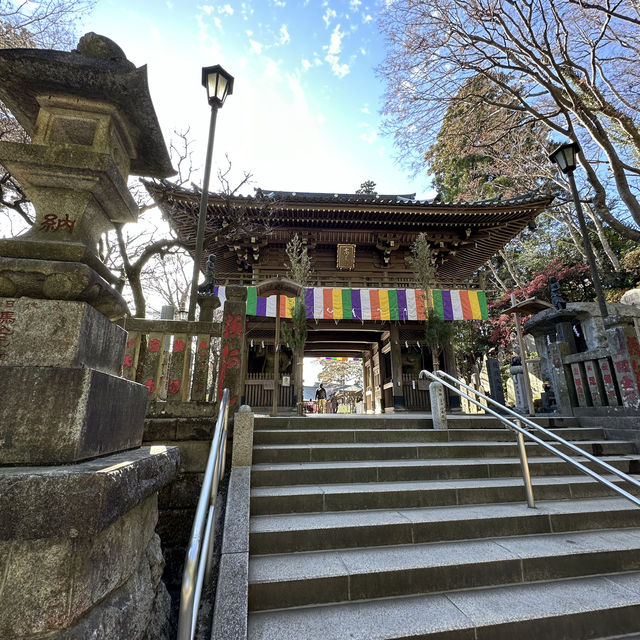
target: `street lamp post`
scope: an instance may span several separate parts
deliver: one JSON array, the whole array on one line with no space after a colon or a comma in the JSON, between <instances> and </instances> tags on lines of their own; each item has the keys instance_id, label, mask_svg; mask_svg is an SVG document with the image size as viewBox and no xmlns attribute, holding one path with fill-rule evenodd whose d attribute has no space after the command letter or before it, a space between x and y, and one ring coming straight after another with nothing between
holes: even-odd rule
<instances>
[{"instance_id":1,"label":"street lamp post","mask_svg":"<svg viewBox=\"0 0 640 640\"><path fill-rule=\"evenodd\" d=\"M188 315L189 322L195 320L195 312L197 301L198 284L203 247L209 187L209 182L212 160L212 154L217 114L218 109L223 106L227 96L233 93L234 78L219 65L204 67L202 71L202 84L207 90L208 103L211 107L211 115L205 165L201 195L194 258L194 265L191 288Z\"/></svg>"},{"instance_id":2,"label":"street lamp post","mask_svg":"<svg viewBox=\"0 0 640 640\"><path fill-rule=\"evenodd\" d=\"M567 176L571 189L581 232L590 273L601 315L604 318L608 316L608 312L605 300L597 270L594 254L588 236L587 228L576 184L573 173L577 165L577 155L581 150L577 142L562 144L550 154L549 158L556 163L562 172Z\"/></svg>"}]
</instances>

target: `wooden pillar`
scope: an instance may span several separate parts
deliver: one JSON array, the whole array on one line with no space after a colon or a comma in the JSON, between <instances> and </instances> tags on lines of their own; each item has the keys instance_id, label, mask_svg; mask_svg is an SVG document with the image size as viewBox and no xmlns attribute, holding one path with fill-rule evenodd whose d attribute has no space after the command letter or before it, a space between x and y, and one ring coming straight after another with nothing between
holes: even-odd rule
<instances>
[{"instance_id":1,"label":"wooden pillar","mask_svg":"<svg viewBox=\"0 0 640 640\"><path fill-rule=\"evenodd\" d=\"M403 389L401 348L399 340L399 329L397 325L390 326L391 364L391 377L393 384L393 407L394 411L406 411L406 407Z\"/></svg>"},{"instance_id":2,"label":"wooden pillar","mask_svg":"<svg viewBox=\"0 0 640 640\"><path fill-rule=\"evenodd\" d=\"M278 294L276 298L276 318L275 325L274 348L274 384L273 395L272 416L277 416L279 400L279 367L280 345L280 295Z\"/></svg>"}]
</instances>

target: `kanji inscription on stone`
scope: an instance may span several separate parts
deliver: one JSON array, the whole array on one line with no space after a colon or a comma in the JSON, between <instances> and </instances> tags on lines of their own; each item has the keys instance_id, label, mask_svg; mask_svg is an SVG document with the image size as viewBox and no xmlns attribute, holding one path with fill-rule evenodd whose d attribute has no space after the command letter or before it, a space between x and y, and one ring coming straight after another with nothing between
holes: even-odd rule
<instances>
[{"instance_id":1,"label":"kanji inscription on stone","mask_svg":"<svg viewBox=\"0 0 640 640\"><path fill-rule=\"evenodd\" d=\"M0 359L4 357L10 338L14 331L13 326L16 320L16 314L14 310L15 300L13 299L5 299L1 305L0 303Z\"/></svg>"},{"instance_id":2,"label":"kanji inscription on stone","mask_svg":"<svg viewBox=\"0 0 640 640\"><path fill-rule=\"evenodd\" d=\"M167 401L183 401L185 395L188 391L188 383L184 383L186 379L185 372L191 360L190 355L190 347L191 341L186 333L174 334L168 374Z\"/></svg>"},{"instance_id":3,"label":"kanji inscription on stone","mask_svg":"<svg viewBox=\"0 0 640 640\"><path fill-rule=\"evenodd\" d=\"M588 406L586 391L587 382L586 381L585 376L579 363L572 363L571 368L573 379L579 406L584 407Z\"/></svg>"},{"instance_id":4,"label":"kanji inscription on stone","mask_svg":"<svg viewBox=\"0 0 640 640\"><path fill-rule=\"evenodd\" d=\"M609 406L619 406L613 375L608 358L600 358L598 362L602 378L603 385L606 396L607 402Z\"/></svg>"},{"instance_id":5,"label":"kanji inscription on stone","mask_svg":"<svg viewBox=\"0 0 640 640\"><path fill-rule=\"evenodd\" d=\"M603 393L601 393L601 385L599 379L599 373L596 369L595 363L591 360L584 361L584 364L586 377L588 386L594 406L603 406Z\"/></svg>"}]
</instances>

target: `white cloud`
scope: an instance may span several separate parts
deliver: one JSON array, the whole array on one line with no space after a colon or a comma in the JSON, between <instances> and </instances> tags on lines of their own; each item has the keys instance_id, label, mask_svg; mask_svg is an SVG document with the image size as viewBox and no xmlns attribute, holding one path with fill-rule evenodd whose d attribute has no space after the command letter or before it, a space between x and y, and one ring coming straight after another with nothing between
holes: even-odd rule
<instances>
[{"instance_id":1,"label":"white cloud","mask_svg":"<svg viewBox=\"0 0 640 640\"><path fill-rule=\"evenodd\" d=\"M375 142L377 138L377 130L373 130L368 133L363 133L359 136L361 140L371 144Z\"/></svg>"},{"instance_id":2,"label":"white cloud","mask_svg":"<svg viewBox=\"0 0 640 640\"><path fill-rule=\"evenodd\" d=\"M365 114L370 114L369 105L365 103L361 109L361 112Z\"/></svg>"},{"instance_id":3,"label":"white cloud","mask_svg":"<svg viewBox=\"0 0 640 640\"><path fill-rule=\"evenodd\" d=\"M358 11L360 6L362 5L362 4L361 0L351 0L349 4L350 4L350 8L354 11Z\"/></svg>"},{"instance_id":4,"label":"white cloud","mask_svg":"<svg viewBox=\"0 0 640 640\"><path fill-rule=\"evenodd\" d=\"M273 4L278 7L280 7L282 8L286 6L286 2L283 0L273 0Z\"/></svg>"},{"instance_id":5,"label":"white cloud","mask_svg":"<svg viewBox=\"0 0 640 640\"><path fill-rule=\"evenodd\" d=\"M279 40L279 44L284 45L290 42L290 37L286 24L283 24L281 27L279 32L280 36Z\"/></svg>"},{"instance_id":6,"label":"white cloud","mask_svg":"<svg viewBox=\"0 0 640 640\"><path fill-rule=\"evenodd\" d=\"M345 33L340 31L340 23L335 28L331 35L330 39L330 43L328 47L326 47L329 55L337 55L341 52L342 44L342 39Z\"/></svg>"},{"instance_id":7,"label":"white cloud","mask_svg":"<svg viewBox=\"0 0 640 640\"><path fill-rule=\"evenodd\" d=\"M372 22L373 18L370 14L366 14L363 18L363 22L366 23Z\"/></svg>"},{"instance_id":8,"label":"white cloud","mask_svg":"<svg viewBox=\"0 0 640 640\"><path fill-rule=\"evenodd\" d=\"M234 13L234 9L229 4L225 4L224 6L218 8L218 13L221 14L233 15Z\"/></svg>"},{"instance_id":9,"label":"white cloud","mask_svg":"<svg viewBox=\"0 0 640 640\"><path fill-rule=\"evenodd\" d=\"M222 24L220 18L216 16L216 17L213 18L215 26L219 29L222 30Z\"/></svg>"},{"instance_id":10,"label":"white cloud","mask_svg":"<svg viewBox=\"0 0 640 640\"><path fill-rule=\"evenodd\" d=\"M271 58L266 58L265 67L263 73L263 77L271 80L275 82L280 82L282 79L282 75L280 70L279 63Z\"/></svg>"},{"instance_id":11,"label":"white cloud","mask_svg":"<svg viewBox=\"0 0 640 640\"><path fill-rule=\"evenodd\" d=\"M253 35L253 31L249 29L245 32L250 39Z\"/></svg>"},{"instance_id":12,"label":"white cloud","mask_svg":"<svg viewBox=\"0 0 640 640\"><path fill-rule=\"evenodd\" d=\"M250 39L250 45L251 51L259 55L262 53L263 45L260 43L254 40Z\"/></svg>"},{"instance_id":13,"label":"white cloud","mask_svg":"<svg viewBox=\"0 0 640 640\"><path fill-rule=\"evenodd\" d=\"M207 15L211 15L214 9L214 7L210 5L204 5L203 4L202 9Z\"/></svg>"},{"instance_id":14,"label":"white cloud","mask_svg":"<svg viewBox=\"0 0 640 640\"><path fill-rule=\"evenodd\" d=\"M171 10L172 9L174 8L174 3L168 0L167 0L166 4L167 8Z\"/></svg>"},{"instance_id":15,"label":"white cloud","mask_svg":"<svg viewBox=\"0 0 640 640\"><path fill-rule=\"evenodd\" d=\"M332 19L334 19L338 16L335 10L328 7L327 8L324 15L323 16L323 21L325 22L326 28L329 28Z\"/></svg>"},{"instance_id":16,"label":"white cloud","mask_svg":"<svg viewBox=\"0 0 640 640\"><path fill-rule=\"evenodd\" d=\"M324 47L327 51L325 59L329 64L333 73L338 77L342 78L347 75L350 71L349 65L344 63L340 63L339 56L342 49L342 40L345 34L340 29L340 24L338 24L332 32L329 45Z\"/></svg>"},{"instance_id":17,"label":"white cloud","mask_svg":"<svg viewBox=\"0 0 640 640\"><path fill-rule=\"evenodd\" d=\"M301 61L301 65L304 71L308 71L312 66L312 64L310 61L306 59L302 59Z\"/></svg>"}]
</instances>

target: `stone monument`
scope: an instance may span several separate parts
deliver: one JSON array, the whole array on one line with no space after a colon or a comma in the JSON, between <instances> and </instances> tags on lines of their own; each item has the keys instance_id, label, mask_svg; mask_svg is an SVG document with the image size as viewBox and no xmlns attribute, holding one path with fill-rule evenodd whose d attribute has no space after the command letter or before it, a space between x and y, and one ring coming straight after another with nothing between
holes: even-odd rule
<instances>
[{"instance_id":1,"label":"stone monument","mask_svg":"<svg viewBox=\"0 0 640 640\"><path fill-rule=\"evenodd\" d=\"M146 68L136 69L114 42L95 34L86 34L73 52L24 49L0 50L0 98L31 137L31 144L0 142L0 161L17 179L36 208L36 221L29 233L0 241L0 465L0 564L5 577L0 615L0 638L159 638L168 636L168 595L160 579L163 562L155 529L158 491L173 478L177 469L177 449L141 446L148 389L119 376L127 334L111 321L127 313L125 301L108 283L112 276L96 256L97 239L115 223L135 222L138 209L126 186L129 172L157 178L174 174L147 87Z\"/></svg>"}]
</instances>

